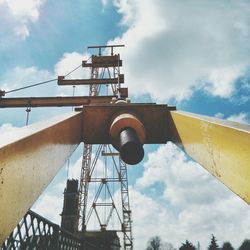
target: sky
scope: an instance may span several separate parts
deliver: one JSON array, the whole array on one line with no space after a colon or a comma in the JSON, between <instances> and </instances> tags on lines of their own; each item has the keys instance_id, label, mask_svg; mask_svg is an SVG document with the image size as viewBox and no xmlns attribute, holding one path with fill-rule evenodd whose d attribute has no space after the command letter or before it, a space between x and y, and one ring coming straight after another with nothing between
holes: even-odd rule
<instances>
[{"instance_id":1,"label":"sky","mask_svg":"<svg viewBox=\"0 0 250 250\"><path fill-rule=\"evenodd\" d=\"M128 87L130 97L133 102L154 102L172 105L176 105L177 109L249 124L250 117L250 2L246 0L190 0L186 1L166 0L77 0L73 1L31 0L0 0L0 89L7 91L30 84L52 79L65 74L79 65L83 59L87 59L91 53L86 47L90 45L126 44L119 52L123 60L122 71L125 75L125 83ZM188 239L196 245L199 241L202 249L206 249L213 233L221 246L226 241L230 241L234 247L238 247L244 239L250 237L250 210L248 205L212 176L198 164L194 162L172 143L164 145L145 146L145 158L138 166L128 166L129 189L133 220L133 230L135 249L140 250L145 249L148 238L158 235L166 242L172 243L176 248ZM67 176L67 163L32 208L54 222L60 223L63 193ZM25 109L0 109L0 134L13 131L25 125L26 115ZM7 95L5 97L22 96L59 96L72 95L72 87L59 87L52 83ZM62 108L40 109L31 110L29 122L33 123L70 110L70 108ZM68 176L77 178L80 174L82 144L70 159ZM74 72L73 78L87 77L87 73L81 69ZM87 88L76 87L76 95L87 94Z\"/></svg>"}]
</instances>

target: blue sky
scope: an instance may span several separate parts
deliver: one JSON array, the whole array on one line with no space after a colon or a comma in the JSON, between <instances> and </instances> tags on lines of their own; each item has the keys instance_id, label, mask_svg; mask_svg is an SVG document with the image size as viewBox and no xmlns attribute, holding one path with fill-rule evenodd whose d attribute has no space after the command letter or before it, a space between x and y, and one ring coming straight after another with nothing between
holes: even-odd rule
<instances>
[{"instance_id":1,"label":"blue sky","mask_svg":"<svg viewBox=\"0 0 250 250\"><path fill-rule=\"evenodd\" d=\"M123 71L132 102L156 102L176 105L178 109L246 123L250 122L250 3L246 0L219 1L191 0L187 1L161 0L78 0L74 1L30 0L21 1L15 0L0 0L0 20L2 24L0 30L0 89L11 90L25 85L55 78L59 75L64 75L89 57L88 45L120 43L126 46L119 51L124 61ZM192 161L170 143L166 145L145 146L146 154L144 161L137 167L128 167L134 226L135 249L144 249L147 241L151 236L158 235L178 248L187 238L195 244L199 241L205 250L212 233L217 237L220 244L229 239L236 248L249 234L250 211L247 205L211 176L197 164ZM66 175L65 166L44 194L40 198L34 209L58 223L62 207L62 196ZM7 110L0 110L0 133L25 125L25 109ZM68 95L72 94L72 88L63 87L59 88L53 83L44 86L11 94L8 96L43 96ZM29 118L32 123L71 109L33 109ZM77 177L79 170L81 147L70 160L70 176ZM78 70L73 77L87 77L86 73ZM77 94L87 94L86 89L78 87Z\"/></svg>"}]
</instances>

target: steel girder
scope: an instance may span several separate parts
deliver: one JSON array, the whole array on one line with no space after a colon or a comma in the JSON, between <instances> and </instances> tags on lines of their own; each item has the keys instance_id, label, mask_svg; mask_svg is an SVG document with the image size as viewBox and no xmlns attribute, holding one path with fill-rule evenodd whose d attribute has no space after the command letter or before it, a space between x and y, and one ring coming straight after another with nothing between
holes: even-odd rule
<instances>
[{"instance_id":1,"label":"steel girder","mask_svg":"<svg viewBox=\"0 0 250 250\"><path fill-rule=\"evenodd\" d=\"M171 111L169 119L170 129L169 134L172 141L177 144L192 158L206 169L235 193L238 195L250 205L250 125L242 124L235 122L184 112L180 111Z\"/></svg>"},{"instance_id":2,"label":"steel girder","mask_svg":"<svg viewBox=\"0 0 250 250\"><path fill-rule=\"evenodd\" d=\"M1 228L0 231L0 246L28 210L51 181L59 170L81 141L82 127L82 114L73 112L72 113L60 116L44 122L40 122L26 127L20 128L10 134L1 135L0 148L0 221Z\"/></svg>"}]
</instances>

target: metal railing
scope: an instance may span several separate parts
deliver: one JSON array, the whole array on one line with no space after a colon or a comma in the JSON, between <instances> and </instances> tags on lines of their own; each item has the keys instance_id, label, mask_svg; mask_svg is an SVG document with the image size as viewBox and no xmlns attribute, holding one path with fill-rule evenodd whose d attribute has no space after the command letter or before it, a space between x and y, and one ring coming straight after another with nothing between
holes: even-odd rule
<instances>
[{"instance_id":1,"label":"metal railing","mask_svg":"<svg viewBox=\"0 0 250 250\"><path fill-rule=\"evenodd\" d=\"M5 250L14 250L18 249L23 250L28 250L32 249L37 250L78 250L82 249L82 245L81 240L72 234L64 230L57 225L53 223L32 211L30 209L4 243L0 249Z\"/></svg>"}]
</instances>

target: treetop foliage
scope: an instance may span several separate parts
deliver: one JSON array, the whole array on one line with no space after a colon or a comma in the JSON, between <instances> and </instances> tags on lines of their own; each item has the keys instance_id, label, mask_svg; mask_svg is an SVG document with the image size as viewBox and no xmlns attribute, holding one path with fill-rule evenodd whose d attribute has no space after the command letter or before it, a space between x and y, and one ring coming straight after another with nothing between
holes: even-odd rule
<instances>
[{"instance_id":1,"label":"treetop foliage","mask_svg":"<svg viewBox=\"0 0 250 250\"><path fill-rule=\"evenodd\" d=\"M196 250L196 249L192 243L187 240L186 241L186 242L182 244L182 246L178 249L181 250Z\"/></svg>"},{"instance_id":2,"label":"treetop foliage","mask_svg":"<svg viewBox=\"0 0 250 250\"><path fill-rule=\"evenodd\" d=\"M222 247L221 250L234 250L234 249L230 242L225 242Z\"/></svg>"},{"instance_id":3,"label":"treetop foliage","mask_svg":"<svg viewBox=\"0 0 250 250\"><path fill-rule=\"evenodd\" d=\"M209 250L219 250L220 249L218 243L217 245L217 241L214 235L212 235L211 241L209 246L208 249Z\"/></svg>"},{"instance_id":4,"label":"treetop foliage","mask_svg":"<svg viewBox=\"0 0 250 250\"><path fill-rule=\"evenodd\" d=\"M149 239L147 243L147 247L146 250L176 250L171 243L162 241L160 237L158 236L154 236ZM223 247L219 247L216 237L212 234L211 240L209 245L207 249L210 250L234 250L234 248L230 242L224 242L222 246ZM186 240L179 249L180 250L199 250L199 242L197 249L190 241ZM250 250L250 241L249 239L245 239L242 243L240 247L235 249L242 250Z\"/></svg>"}]
</instances>

